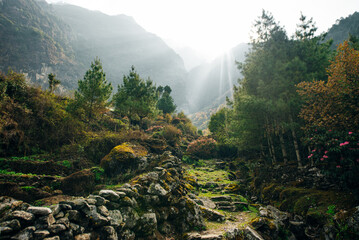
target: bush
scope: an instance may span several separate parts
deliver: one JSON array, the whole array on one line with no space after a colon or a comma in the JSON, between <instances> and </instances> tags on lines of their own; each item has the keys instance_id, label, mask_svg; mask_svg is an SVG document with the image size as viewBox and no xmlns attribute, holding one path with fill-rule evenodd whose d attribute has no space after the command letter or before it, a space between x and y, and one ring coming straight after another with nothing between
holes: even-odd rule
<instances>
[{"instance_id":1,"label":"bush","mask_svg":"<svg viewBox=\"0 0 359 240\"><path fill-rule=\"evenodd\" d=\"M163 132L163 136L170 144L175 145L179 140L182 134L181 130L172 125L168 125L164 127Z\"/></svg>"},{"instance_id":2,"label":"bush","mask_svg":"<svg viewBox=\"0 0 359 240\"><path fill-rule=\"evenodd\" d=\"M359 161L358 134L351 131L342 131L330 130L315 128L308 131L308 137L307 141L312 150L307 157L309 161L313 161L316 165L332 178L343 181L352 188L357 187L359 182Z\"/></svg>"},{"instance_id":3,"label":"bush","mask_svg":"<svg viewBox=\"0 0 359 240\"><path fill-rule=\"evenodd\" d=\"M210 138L201 138L192 142L188 145L187 150L186 149L187 154L201 158L206 159L212 158L216 156L216 142L214 139Z\"/></svg>"}]
</instances>

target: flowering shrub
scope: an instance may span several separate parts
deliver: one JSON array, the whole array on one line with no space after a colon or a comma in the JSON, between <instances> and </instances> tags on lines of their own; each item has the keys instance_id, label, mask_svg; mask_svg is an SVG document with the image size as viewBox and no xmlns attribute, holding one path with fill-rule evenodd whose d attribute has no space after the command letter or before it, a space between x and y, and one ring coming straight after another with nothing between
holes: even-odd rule
<instances>
[{"instance_id":1,"label":"flowering shrub","mask_svg":"<svg viewBox=\"0 0 359 240\"><path fill-rule=\"evenodd\" d=\"M190 143L187 148L186 152L190 155L205 159L212 158L216 153L216 144L217 144L215 140L211 138L200 138Z\"/></svg>"},{"instance_id":2,"label":"flowering shrub","mask_svg":"<svg viewBox=\"0 0 359 240\"><path fill-rule=\"evenodd\" d=\"M308 157L309 160L313 160L315 164L327 173L334 177L337 177L349 184L358 184L359 164L359 149L358 134L351 131L340 131L320 129L314 129L310 131L310 136L307 140L312 149Z\"/></svg>"},{"instance_id":3,"label":"flowering shrub","mask_svg":"<svg viewBox=\"0 0 359 240\"><path fill-rule=\"evenodd\" d=\"M159 131L163 129L163 126L155 125L157 126L153 126L149 128L146 130L144 131L149 132L155 132Z\"/></svg>"}]
</instances>

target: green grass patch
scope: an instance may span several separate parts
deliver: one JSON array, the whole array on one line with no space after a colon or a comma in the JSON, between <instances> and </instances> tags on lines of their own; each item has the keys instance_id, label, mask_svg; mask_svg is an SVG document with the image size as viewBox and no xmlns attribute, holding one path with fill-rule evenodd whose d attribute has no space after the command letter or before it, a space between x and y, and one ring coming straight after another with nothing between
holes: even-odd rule
<instances>
[{"instance_id":1,"label":"green grass patch","mask_svg":"<svg viewBox=\"0 0 359 240\"><path fill-rule=\"evenodd\" d=\"M40 175L36 174L28 173L25 174L25 173L10 171L0 169L0 174L12 176L17 176L32 177L36 177L41 176L43 177L47 176L51 176L49 175ZM52 176L51 177L61 178L61 176L56 175L54 175Z\"/></svg>"},{"instance_id":2,"label":"green grass patch","mask_svg":"<svg viewBox=\"0 0 359 240\"><path fill-rule=\"evenodd\" d=\"M228 176L228 172L224 170L220 170L208 171L208 169L204 168L199 168L195 169L188 169L187 172L188 174L193 176L197 178L199 184L204 184L208 182L214 182L220 184L227 184L234 183L233 181L229 180Z\"/></svg>"}]
</instances>

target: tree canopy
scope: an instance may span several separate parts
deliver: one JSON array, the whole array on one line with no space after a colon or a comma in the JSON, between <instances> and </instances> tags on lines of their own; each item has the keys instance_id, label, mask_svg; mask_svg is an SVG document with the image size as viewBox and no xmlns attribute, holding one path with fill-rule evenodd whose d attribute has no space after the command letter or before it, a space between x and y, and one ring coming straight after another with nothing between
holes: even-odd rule
<instances>
[{"instance_id":1,"label":"tree canopy","mask_svg":"<svg viewBox=\"0 0 359 240\"><path fill-rule=\"evenodd\" d=\"M113 89L111 83L107 83L106 78L100 59L96 58L91 64L91 68L87 71L83 79L78 81L78 89L75 93L75 99L76 105L84 110L87 119L90 120L96 117L100 113L105 110L110 103L108 101L111 95Z\"/></svg>"}]
</instances>

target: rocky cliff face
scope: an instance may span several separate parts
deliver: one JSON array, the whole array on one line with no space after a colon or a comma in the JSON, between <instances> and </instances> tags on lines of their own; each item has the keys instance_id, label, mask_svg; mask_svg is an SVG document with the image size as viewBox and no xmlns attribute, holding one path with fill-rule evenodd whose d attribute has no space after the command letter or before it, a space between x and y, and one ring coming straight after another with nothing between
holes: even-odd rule
<instances>
[{"instance_id":1,"label":"rocky cliff face","mask_svg":"<svg viewBox=\"0 0 359 240\"><path fill-rule=\"evenodd\" d=\"M62 82L62 86L67 89L77 88L77 80L81 79L95 57L99 57L103 64L108 79L115 87L122 82L122 76L128 72L133 64L142 78L150 78L158 85L171 85L177 105L182 105L185 101L183 95L186 73L182 59L157 36L146 31L141 27L130 17L124 15L110 16L100 13L69 5L49 5L45 1L27 0L2 0L0 4L0 53L2 57L0 61L0 71L6 71L10 67L19 72L24 72L31 81L47 88L47 73L55 73Z\"/></svg>"}]
</instances>

